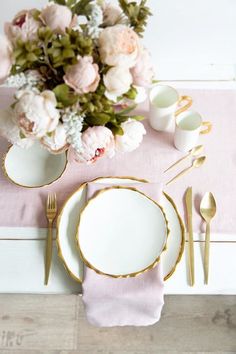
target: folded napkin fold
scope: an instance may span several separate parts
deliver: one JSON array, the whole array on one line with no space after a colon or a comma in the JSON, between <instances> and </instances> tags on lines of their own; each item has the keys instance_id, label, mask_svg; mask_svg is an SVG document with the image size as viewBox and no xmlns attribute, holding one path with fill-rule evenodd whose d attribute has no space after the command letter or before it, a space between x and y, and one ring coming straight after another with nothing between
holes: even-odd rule
<instances>
[{"instance_id":1,"label":"folded napkin fold","mask_svg":"<svg viewBox=\"0 0 236 354\"><path fill-rule=\"evenodd\" d=\"M117 279L98 274L91 269L85 266L84 273L84 280L82 285L83 293L83 300L85 307L88 321L93 325L102 327L123 326L131 325L134 326L145 326L155 324L160 318L162 308L164 304L164 285L161 261L155 268L133 278L121 278ZM137 183L128 184L128 186L136 188L158 202L162 194L162 185L159 183ZM87 189L87 199L89 199L98 191L112 185L97 183L89 183ZM126 184L121 185L126 187Z\"/></svg>"}]
</instances>

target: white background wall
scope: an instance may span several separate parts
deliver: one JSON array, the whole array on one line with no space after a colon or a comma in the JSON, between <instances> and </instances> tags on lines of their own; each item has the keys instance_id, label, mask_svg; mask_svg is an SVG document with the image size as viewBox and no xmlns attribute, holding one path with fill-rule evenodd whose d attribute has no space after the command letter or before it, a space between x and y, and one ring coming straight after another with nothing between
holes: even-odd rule
<instances>
[{"instance_id":1,"label":"white background wall","mask_svg":"<svg viewBox=\"0 0 236 354\"><path fill-rule=\"evenodd\" d=\"M152 53L158 79L163 80L236 80L236 0L149 0L149 4L154 15L150 21L145 38L146 44ZM47 3L47 0L2 0L0 10L0 27L2 32L4 22L12 18L17 11L24 8L39 7Z\"/></svg>"}]
</instances>

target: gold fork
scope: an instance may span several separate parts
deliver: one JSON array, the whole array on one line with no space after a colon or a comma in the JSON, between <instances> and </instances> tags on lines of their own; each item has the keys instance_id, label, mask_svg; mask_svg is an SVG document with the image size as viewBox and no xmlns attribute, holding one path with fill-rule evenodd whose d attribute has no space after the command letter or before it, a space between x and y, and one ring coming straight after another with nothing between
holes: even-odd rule
<instances>
[{"instance_id":1,"label":"gold fork","mask_svg":"<svg viewBox=\"0 0 236 354\"><path fill-rule=\"evenodd\" d=\"M51 194L49 193L48 195L46 207L46 214L48 221L48 232L46 244L45 263L45 285L48 285L48 281L50 272L52 256L53 244L53 231L52 226L53 228L53 222L56 216L57 212L57 205L56 194Z\"/></svg>"}]
</instances>

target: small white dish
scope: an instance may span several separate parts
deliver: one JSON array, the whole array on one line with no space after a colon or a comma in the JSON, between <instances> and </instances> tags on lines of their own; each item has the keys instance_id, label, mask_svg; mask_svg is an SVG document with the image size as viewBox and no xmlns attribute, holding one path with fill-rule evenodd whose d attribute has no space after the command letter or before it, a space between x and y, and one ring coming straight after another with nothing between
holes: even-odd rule
<instances>
[{"instance_id":1,"label":"small white dish","mask_svg":"<svg viewBox=\"0 0 236 354\"><path fill-rule=\"evenodd\" d=\"M168 230L167 220L162 208L154 201L138 190L134 188L128 187L115 186L100 190L95 196L88 201L80 216L77 238L80 253L83 260L86 265L98 273L117 278L135 276L155 267L158 262L167 242Z\"/></svg>"},{"instance_id":2,"label":"small white dish","mask_svg":"<svg viewBox=\"0 0 236 354\"><path fill-rule=\"evenodd\" d=\"M35 143L31 148L24 149L14 145L10 147L3 161L3 171L8 179L16 185L27 188L39 188L51 184L60 178L63 174L67 165L67 153L65 152L61 154L55 155L52 154L44 148L39 143Z\"/></svg>"},{"instance_id":3,"label":"small white dish","mask_svg":"<svg viewBox=\"0 0 236 354\"><path fill-rule=\"evenodd\" d=\"M86 183L84 183L71 195L67 199L57 219L57 241L58 253L67 271L72 278L79 282L83 282L83 273L84 265L76 246L76 236L80 214L84 207L86 202ZM173 200L164 192L161 203L167 217L170 231L167 242L167 250L163 253L161 257L163 269L164 280L169 279L174 273L178 264L181 260L184 249L185 241L185 232L184 225L176 206ZM108 177L106 178L99 178L95 180L98 183L118 185L137 182L145 182L134 178L124 177L126 178L112 177Z\"/></svg>"}]
</instances>

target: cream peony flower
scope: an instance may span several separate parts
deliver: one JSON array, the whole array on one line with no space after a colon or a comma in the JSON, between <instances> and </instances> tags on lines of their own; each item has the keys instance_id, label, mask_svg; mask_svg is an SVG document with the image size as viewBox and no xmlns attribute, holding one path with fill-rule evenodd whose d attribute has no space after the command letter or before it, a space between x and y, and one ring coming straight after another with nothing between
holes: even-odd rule
<instances>
[{"instance_id":1,"label":"cream peony flower","mask_svg":"<svg viewBox=\"0 0 236 354\"><path fill-rule=\"evenodd\" d=\"M4 137L6 139L12 144L16 145L23 148L27 148L31 146L34 142L35 141L31 138L21 138L20 134L20 130L18 126L15 124L14 117L14 113L11 109L8 109L4 110L0 110L0 136Z\"/></svg>"},{"instance_id":2,"label":"cream peony flower","mask_svg":"<svg viewBox=\"0 0 236 354\"><path fill-rule=\"evenodd\" d=\"M40 22L35 20L32 14L32 10L23 10L16 15L14 19L11 23L6 23L4 27L5 33L9 40L13 43L18 39L20 39L24 41L24 42L30 40L35 40L37 37L37 32L41 24Z\"/></svg>"},{"instance_id":3,"label":"cream peony flower","mask_svg":"<svg viewBox=\"0 0 236 354\"><path fill-rule=\"evenodd\" d=\"M120 136L121 135L117 135L115 138L116 149L121 152L130 152L138 148L141 143L143 139L143 135L145 135L146 131L142 123L139 122L133 119L129 119L125 122L121 124L121 126L124 132L124 135Z\"/></svg>"},{"instance_id":4,"label":"cream peony flower","mask_svg":"<svg viewBox=\"0 0 236 354\"><path fill-rule=\"evenodd\" d=\"M8 41L4 36L0 36L0 84L2 84L10 73L13 62L13 56L12 49L9 42Z\"/></svg>"},{"instance_id":5,"label":"cream peony flower","mask_svg":"<svg viewBox=\"0 0 236 354\"><path fill-rule=\"evenodd\" d=\"M36 93L32 91L23 90L18 92L17 97L18 101L15 106L14 110L15 114L15 120L19 127L26 137L35 136L33 137L41 138L49 132L53 132L56 128L58 124L60 116L59 112L56 108L57 102L54 93L51 91L45 91L41 93Z\"/></svg>"},{"instance_id":6,"label":"cream peony flower","mask_svg":"<svg viewBox=\"0 0 236 354\"><path fill-rule=\"evenodd\" d=\"M56 154L61 153L66 150L69 146L67 143L67 138L65 130L63 124L59 123L59 124L56 128L50 135L46 135L41 139L41 143L52 153Z\"/></svg>"},{"instance_id":7,"label":"cream peony flower","mask_svg":"<svg viewBox=\"0 0 236 354\"><path fill-rule=\"evenodd\" d=\"M69 28L74 23L71 10L66 6L51 3L51 4L47 5L42 11L40 17L45 25L46 25L51 28L52 31L56 33L61 34L65 33L66 28Z\"/></svg>"},{"instance_id":8,"label":"cream peony flower","mask_svg":"<svg viewBox=\"0 0 236 354\"><path fill-rule=\"evenodd\" d=\"M65 83L76 91L77 93L81 94L96 91L100 80L100 76L98 72L99 68L97 64L93 64L93 58L90 56L86 56L84 57L78 56L78 63L69 67L66 71L64 78Z\"/></svg>"},{"instance_id":9,"label":"cream peony flower","mask_svg":"<svg viewBox=\"0 0 236 354\"><path fill-rule=\"evenodd\" d=\"M101 126L94 126L86 129L81 138L82 142L82 146L81 151L76 151L76 160L81 163L85 163L90 164L96 162L96 160L103 156L113 157L115 153L114 144L114 137L112 133L108 128Z\"/></svg>"},{"instance_id":10,"label":"cream peony flower","mask_svg":"<svg viewBox=\"0 0 236 354\"><path fill-rule=\"evenodd\" d=\"M130 87L132 83L132 76L130 73L129 69L122 67L118 66L110 69L108 71L104 76L103 78L106 89L105 95L110 99L114 101L116 101L118 97L129 91Z\"/></svg>"},{"instance_id":11,"label":"cream peony flower","mask_svg":"<svg viewBox=\"0 0 236 354\"><path fill-rule=\"evenodd\" d=\"M105 28L101 33L99 39L99 49L101 57L102 62L108 65L113 66L118 66L118 65L129 68L133 67L137 62L139 43L139 39L136 33L132 29L127 26L122 24L119 24L114 26Z\"/></svg>"},{"instance_id":12,"label":"cream peony flower","mask_svg":"<svg viewBox=\"0 0 236 354\"><path fill-rule=\"evenodd\" d=\"M151 61L151 57L149 52L146 48L142 47L139 51L138 59L136 65L132 68L131 69L131 73L133 77L133 81L135 85L145 87L147 87L151 85L154 75L154 70Z\"/></svg>"},{"instance_id":13,"label":"cream peony flower","mask_svg":"<svg viewBox=\"0 0 236 354\"><path fill-rule=\"evenodd\" d=\"M117 24L121 21L122 17L122 12L119 6L111 4L112 3L105 3L103 6L103 24L106 26L113 26Z\"/></svg>"}]
</instances>

